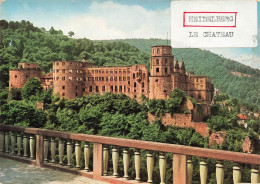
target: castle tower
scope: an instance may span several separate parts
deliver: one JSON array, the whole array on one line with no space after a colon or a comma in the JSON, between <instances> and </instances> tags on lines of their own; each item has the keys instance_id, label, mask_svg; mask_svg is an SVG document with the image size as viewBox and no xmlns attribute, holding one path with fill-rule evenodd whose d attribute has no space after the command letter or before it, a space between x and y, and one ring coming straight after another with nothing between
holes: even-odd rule
<instances>
[{"instance_id":1,"label":"castle tower","mask_svg":"<svg viewBox=\"0 0 260 184\"><path fill-rule=\"evenodd\" d=\"M82 62L70 61L55 61L57 62L53 62L53 94L59 93L61 97L65 97L69 99L73 99L76 97L82 97L85 91L84 86L83 77L84 79L83 72L83 64Z\"/></svg>"},{"instance_id":2,"label":"castle tower","mask_svg":"<svg viewBox=\"0 0 260 184\"><path fill-rule=\"evenodd\" d=\"M153 46L152 49L152 55L150 61L151 71L151 75L149 78L149 90L150 88L149 95L149 99L167 99L172 90L171 74L173 73L173 67L174 69L173 63L174 57L172 54L172 50L171 46L159 45L161 46Z\"/></svg>"}]
</instances>

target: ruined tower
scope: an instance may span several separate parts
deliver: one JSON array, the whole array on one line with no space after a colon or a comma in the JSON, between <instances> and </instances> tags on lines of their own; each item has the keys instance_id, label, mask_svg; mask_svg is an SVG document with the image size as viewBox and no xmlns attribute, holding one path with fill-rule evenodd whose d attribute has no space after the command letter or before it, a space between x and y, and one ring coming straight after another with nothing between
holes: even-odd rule
<instances>
[{"instance_id":1,"label":"ruined tower","mask_svg":"<svg viewBox=\"0 0 260 184\"><path fill-rule=\"evenodd\" d=\"M171 73L172 75L174 67L173 64L174 57L172 54L172 50L171 46L159 45L161 46L153 46L152 49L152 55L150 59L150 68L151 74L149 78L149 99L167 99L167 98L170 94L172 90Z\"/></svg>"}]
</instances>

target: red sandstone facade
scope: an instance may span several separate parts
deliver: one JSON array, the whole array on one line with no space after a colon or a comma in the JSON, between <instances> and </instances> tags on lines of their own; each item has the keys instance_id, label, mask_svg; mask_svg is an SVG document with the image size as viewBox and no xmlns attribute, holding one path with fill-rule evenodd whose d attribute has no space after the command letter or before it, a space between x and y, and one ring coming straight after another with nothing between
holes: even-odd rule
<instances>
[{"instance_id":1,"label":"red sandstone facade","mask_svg":"<svg viewBox=\"0 0 260 184\"><path fill-rule=\"evenodd\" d=\"M171 92L176 88L178 88L185 91L187 95L192 97L203 105L203 114L209 114L208 106L212 100L214 89L209 78L205 76L197 76L190 73L186 72L184 62L179 63L178 60L174 60L171 46L152 46L152 55L150 61L150 76L147 68L143 65L139 64L131 66L117 67L99 67L84 60L80 62L66 61L59 61L53 62L53 72L43 75L37 64L33 63L18 63L18 69L10 70L10 88L20 88L24 85L26 81L34 77L39 78L45 90L52 88L55 95L58 92L61 97L65 97L69 99L73 99L77 97L81 97L86 94L110 92L113 93L123 93L132 98L139 100L142 95L143 95L150 99L167 99Z\"/></svg>"}]
</instances>

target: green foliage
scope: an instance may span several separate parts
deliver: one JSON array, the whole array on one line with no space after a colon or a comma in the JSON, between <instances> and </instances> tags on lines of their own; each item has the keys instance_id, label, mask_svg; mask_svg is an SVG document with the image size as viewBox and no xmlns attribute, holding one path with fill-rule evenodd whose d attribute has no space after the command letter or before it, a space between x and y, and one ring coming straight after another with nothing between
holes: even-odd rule
<instances>
[{"instance_id":1,"label":"green foliage","mask_svg":"<svg viewBox=\"0 0 260 184\"><path fill-rule=\"evenodd\" d=\"M40 81L36 78L33 78L28 81L27 81L23 87L21 92L22 96L23 99L27 100L33 96L35 96L39 97L41 94L43 90L43 88Z\"/></svg>"}]
</instances>

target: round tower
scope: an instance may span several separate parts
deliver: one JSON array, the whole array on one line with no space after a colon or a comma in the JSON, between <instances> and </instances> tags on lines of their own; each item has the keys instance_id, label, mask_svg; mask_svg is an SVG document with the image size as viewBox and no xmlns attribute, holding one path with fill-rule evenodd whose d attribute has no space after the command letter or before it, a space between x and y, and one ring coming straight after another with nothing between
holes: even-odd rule
<instances>
[{"instance_id":1,"label":"round tower","mask_svg":"<svg viewBox=\"0 0 260 184\"><path fill-rule=\"evenodd\" d=\"M57 62L53 62L53 92L54 94L59 93L61 97L65 97L69 99L73 99L77 97L82 97L85 90L84 88L83 77L83 71L82 62L72 61L55 61Z\"/></svg>"},{"instance_id":2,"label":"round tower","mask_svg":"<svg viewBox=\"0 0 260 184\"><path fill-rule=\"evenodd\" d=\"M149 84L149 90L150 88L149 94L149 98L152 99L167 99L167 98L171 92L172 88L171 75L173 72L173 63L174 57L172 54L172 50L171 46L159 45L161 46L153 46L152 49L152 55L150 60L151 72L151 76L148 78L150 79Z\"/></svg>"}]
</instances>

